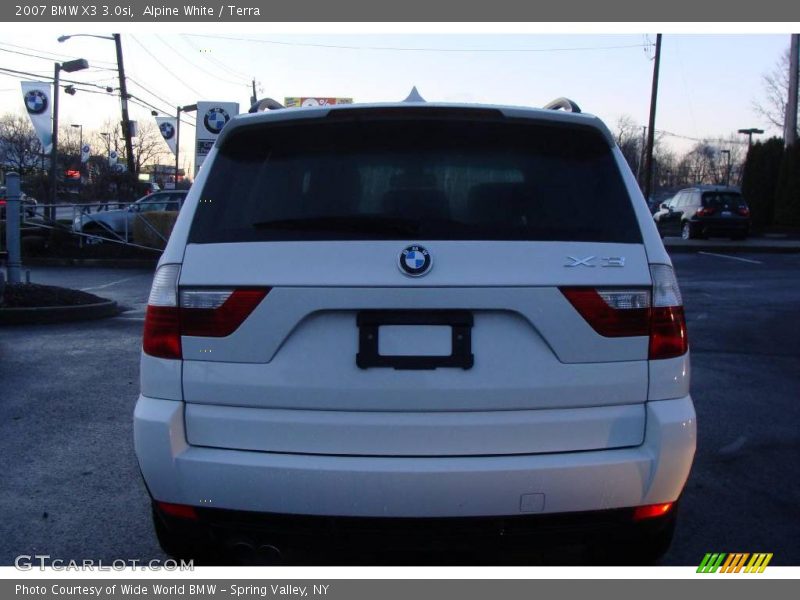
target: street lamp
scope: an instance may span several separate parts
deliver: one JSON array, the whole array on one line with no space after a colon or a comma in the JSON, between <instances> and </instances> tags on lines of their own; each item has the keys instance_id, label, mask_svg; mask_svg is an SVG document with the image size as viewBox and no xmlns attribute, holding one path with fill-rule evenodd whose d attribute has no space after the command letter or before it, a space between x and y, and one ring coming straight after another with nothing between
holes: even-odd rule
<instances>
[{"instance_id":1,"label":"street lamp","mask_svg":"<svg viewBox=\"0 0 800 600\"><path fill-rule=\"evenodd\" d=\"M72 34L70 35L63 35L57 38L58 43L62 43L73 37L92 37L100 39L113 40L115 39L111 36L107 36L88 34Z\"/></svg>"},{"instance_id":2,"label":"street lamp","mask_svg":"<svg viewBox=\"0 0 800 600\"><path fill-rule=\"evenodd\" d=\"M79 136L79 149L78 153L79 163L79 172L81 175L81 181L82 183L83 163L83 124L71 124L71 128L79 128L80 133Z\"/></svg>"},{"instance_id":3,"label":"street lamp","mask_svg":"<svg viewBox=\"0 0 800 600\"><path fill-rule=\"evenodd\" d=\"M748 150L752 145L752 138L753 134L763 134L764 130L756 128L750 128L748 129L739 129L737 133L748 135Z\"/></svg>"},{"instance_id":4,"label":"street lamp","mask_svg":"<svg viewBox=\"0 0 800 600\"><path fill-rule=\"evenodd\" d=\"M79 128L79 155L83 156L82 155L83 149L82 151L83 145L83 125L81 124L71 124L71 127L75 128Z\"/></svg>"},{"instance_id":5,"label":"street lamp","mask_svg":"<svg viewBox=\"0 0 800 600\"><path fill-rule=\"evenodd\" d=\"M50 181L51 189L50 206L47 212L49 220L54 220L55 212L55 206L57 199L57 155L58 133L58 114L60 79L60 72L63 71L70 73L86 69L89 67L88 61L84 59L77 59L61 63L55 62L54 67L53 117L53 127L51 152Z\"/></svg>"},{"instance_id":6,"label":"street lamp","mask_svg":"<svg viewBox=\"0 0 800 600\"><path fill-rule=\"evenodd\" d=\"M131 125L128 110L128 97L120 34L115 33L111 36L107 36L90 34L81 34L63 35L57 38L58 42L62 43L73 37L89 37L114 41L115 44L121 103L121 109L123 133L125 137L125 141L128 171L131 176L135 176L135 165L133 153Z\"/></svg>"},{"instance_id":7,"label":"street lamp","mask_svg":"<svg viewBox=\"0 0 800 600\"><path fill-rule=\"evenodd\" d=\"M729 185L731 166L731 150L721 150L720 153L727 155L727 164L725 182L726 187Z\"/></svg>"},{"instance_id":8,"label":"street lamp","mask_svg":"<svg viewBox=\"0 0 800 600\"><path fill-rule=\"evenodd\" d=\"M176 134L175 167L174 180L175 190L177 188L179 165L180 143L180 134L181 112L193 112L197 110L197 104L190 104L192 105L178 106L177 109Z\"/></svg>"}]
</instances>

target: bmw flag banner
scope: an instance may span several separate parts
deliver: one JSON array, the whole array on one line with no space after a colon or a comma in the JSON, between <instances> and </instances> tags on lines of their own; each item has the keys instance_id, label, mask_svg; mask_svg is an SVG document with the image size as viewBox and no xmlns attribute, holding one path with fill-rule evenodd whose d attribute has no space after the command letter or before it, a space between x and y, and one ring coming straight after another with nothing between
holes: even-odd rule
<instances>
[{"instance_id":1,"label":"bmw flag banner","mask_svg":"<svg viewBox=\"0 0 800 600\"><path fill-rule=\"evenodd\" d=\"M108 162L109 166L113 169L116 169L116 167L118 160L118 152L114 150L110 150L108 156Z\"/></svg>"},{"instance_id":2,"label":"bmw flag banner","mask_svg":"<svg viewBox=\"0 0 800 600\"><path fill-rule=\"evenodd\" d=\"M84 164L88 162L91 154L91 149L89 144L84 143L81 148L81 163Z\"/></svg>"},{"instance_id":3,"label":"bmw flag banner","mask_svg":"<svg viewBox=\"0 0 800 600\"><path fill-rule=\"evenodd\" d=\"M219 102L197 101L196 120L195 171L196 175L219 134L230 119L239 113L239 104L230 102Z\"/></svg>"},{"instance_id":4,"label":"bmw flag banner","mask_svg":"<svg viewBox=\"0 0 800 600\"><path fill-rule=\"evenodd\" d=\"M23 81L21 83L24 105L39 139L46 153L51 152L52 138L52 129L51 82Z\"/></svg>"},{"instance_id":5,"label":"bmw flag banner","mask_svg":"<svg viewBox=\"0 0 800 600\"><path fill-rule=\"evenodd\" d=\"M155 119L160 132L163 138L169 147L173 154L176 154L176 146L177 138L176 134L177 128L177 117L156 117Z\"/></svg>"}]
</instances>

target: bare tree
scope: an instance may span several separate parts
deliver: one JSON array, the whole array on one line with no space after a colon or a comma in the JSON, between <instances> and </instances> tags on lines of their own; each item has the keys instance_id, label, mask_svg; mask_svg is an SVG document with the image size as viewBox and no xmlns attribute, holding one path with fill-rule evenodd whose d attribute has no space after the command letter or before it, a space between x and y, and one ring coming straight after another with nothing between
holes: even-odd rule
<instances>
[{"instance_id":1,"label":"bare tree","mask_svg":"<svg viewBox=\"0 0 800 600\"><path fill-rule=\"evenodd\" d=\"M678 167L681 178L691 184L717 183L718 167L717 161L718 153L717 149L712 145L704 140L696 144L679 162Z\"/></svg>"},{"instance_id":2,"label":"bare tree","mask_svg":"<svg viewBox=\"0 0 800 600\"><path fill-rule=\"evenodd\" d=\"M753 108L755 112L779 130L783 131L785 120L789 86L789 66L790 62L789 49L787 49L780 58L771 71L762 76L763 88L763 98L753 102Z\"/></svg>"},{"instance_id":3,"label":"bare tree","mask_svg":"<svg viewBox=\"0 0 800 600\"><path fill-rule=\"evenodd\" d=\"M638 172L640 167L642 148L642 128L630 115L623 115L618 120L616 126L616 142L631 169L634 173Z\"/></svg>"},{"instance_id":4,"label":"bare tree","mask_svg":"<svg viewBox=\"0 0 800 600\"><path fill-rule=\"evenodd\" d=\"M146 165L155 163L163 159L169 153L158 128L152 122L139 122L137 136L133 141L134 162L137 173ZM88 133L88 140L97 154L108 156L111 150L117 151L119 164L123 164L127 161L125 145L122 138L121 126L115 120L107 119L99 130Z\"/></svg>"},{"instance_id":5,"label":"bare tree","mask_svg":"<svg viewBox=\"0 0 800 600\"><path fill-rule=\"evenodd\" d=\"M7 113L0 118L0 162L4 167L18 172L24 176L34 171L43 169L43 148L28 117L22 114Z\"/></svg>"},{"instance_id":6,"label":"bare tree","mask_svg":"<svg viewBox=\"0 0 800 600\"><path fill-rule=\"evenodd\" d=\"M166 157L169 154L168 149L158 128L153 122L139 122L137 136L134 140L133 150L137 173L141 171L142 167L148 164L155 164Z\"/></svg>"}]
</instances>

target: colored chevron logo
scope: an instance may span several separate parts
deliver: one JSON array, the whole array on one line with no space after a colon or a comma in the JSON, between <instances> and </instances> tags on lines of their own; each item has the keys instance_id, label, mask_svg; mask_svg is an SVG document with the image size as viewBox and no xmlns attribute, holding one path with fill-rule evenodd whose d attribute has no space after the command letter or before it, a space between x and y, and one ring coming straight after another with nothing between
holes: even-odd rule
<instances>
[{"instance_id":1,"label":"colored chevron logo","mask_svg":"<svg viewBox=\"0 0 800 600\"><path fill-rule=\"evenodd\" d=\"M746 573L763 573L773 556L773 553L706 553L697 570L698 573L737 573L741 572Z\"/></svg>"}]
</instances>

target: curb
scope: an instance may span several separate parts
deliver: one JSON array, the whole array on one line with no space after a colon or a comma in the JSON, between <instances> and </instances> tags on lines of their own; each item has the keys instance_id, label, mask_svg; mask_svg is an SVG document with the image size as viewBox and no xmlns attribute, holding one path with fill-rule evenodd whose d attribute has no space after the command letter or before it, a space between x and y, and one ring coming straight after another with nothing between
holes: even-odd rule
<instances>
[{"instance_id":1,"label":"curb","mask_svg":"<svg viewBox=\"0 0 800 600\"><path fill-rule=\"evenodd\" d=\"M99 319L117 315L122 311L115 301L108 300L103 302L83 305L65 306L18 308L0 308L0 325L46 324Z\"/></svg>"},{"instance_id":2,"label":"curb","mask_svg":"<svg viewBox=\"0 0 800 600\"><path fill-rule=\"evenodd\" d=\"M709 244L675 244L665 243L665 247L668 253L691 253L703 251L708 252L737 253L760 253L781 254L800 253L800 245L780 245L746 246L738 245L734 246Z\"/></svg>"},{"instance_id":3,"label":"curb","mask_svg":"<svg viewBox=\"0 0 800 600\"><path fill-rule=\"evenodd\" d=\"M50 266L57 267L67 266L86 267L127 268L146 269L154 269L158 262L158 258L152 259L86 259L64 258L23 258L23 267L29 266L34 267L46 267Z\"/></svg>"}]
</instances>

